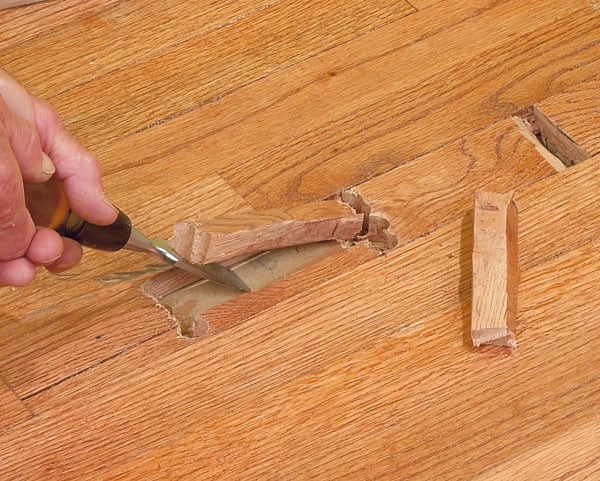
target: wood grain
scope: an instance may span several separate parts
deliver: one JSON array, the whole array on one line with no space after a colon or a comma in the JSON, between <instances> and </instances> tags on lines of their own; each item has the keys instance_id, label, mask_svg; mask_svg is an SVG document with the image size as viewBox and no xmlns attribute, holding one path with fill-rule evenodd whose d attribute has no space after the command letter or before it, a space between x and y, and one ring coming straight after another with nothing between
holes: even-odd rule
<instances>
[{"instance_id":1,"label":"wood grain","mask_svg":"<svg viewBox=\"0 0 600 481\"><path fill-rule=\"evenodd\" d=\"M383 208L402 237L399 247L384 255L354 248L317 263L244 302L242 296L205 312L208 328L205 339L178 339L164 313L140 292L142 283L161 269L140 254L86 253L84 263L61 277L42 274L34 285L19 290L1 289L0 374L33 416L0 432L0 479L94 480L169 479L498 479L528 475L554 479L595 479L599 468L595 449L600 412L598 331L600 239L598 155L557 174L519 133L509 115L598 76L600 13L588 0L436 2L417 12L390 0L359 2L224 1L168 2L47 1L1 12L0 58L30 89L54 100L67 123L101 160L107 194L149 235L168 236L175 222L293 205L323 199L346 186ZM472 224L471 193L479 187L503 192L514 189L520 213L519 349L509 351L490 346L475 350L470 341ZM598 130L576 129L571 132L583 146Z\"/></svg>"},{"instance_id":2,"label":"wood grain","mask_svg":"<svg viewBox=\"0 0 600 481\"><path fill-rule=\"evenodd\" d=\"M4 0L0 1L0 9L4 9L21 6L27 5L39 2L43 0Z\"/></svg>"},{"instance_id":3,"label":"wood grain","mask_svg":"<svg viewBox=\"0 0 600 481\"><path fill-rule=\"evenodd\" d=\"M17 423L31 418L31 413L23 404L20 400L5 382L0 377L0 432L4 431Z\"/></svg>"},{"instance_id":4,"label":"wood grain","mask_svg":"<svg viewBox=\"0 0 600 481\"><path fill-rule=\"evenodd\" d=\"M568 6L563 2L539 4L535 14L523 12L523 2L486 4L469 2L467 7L445 1L422 11L418 18L411 16L398 21L392 32L382 27L377 36L365 37L328 52L319 58L311 73L304 64L302 72L287 72L286 83L296 73L298 86L289 92L277 106L251 120L269 128L271 145L263 152L227 152L227 156L235 162L223 169L222 176L258 209L286 202L306 202L332 193L344 186L356 184L501 118L552 93L552 85L566 79L557 68L584 44L595 44L597 39L592 34L600 21L598 12L591 13L588 2ZM590 69L593 55L568 68L572 75L578 70L582 80L597 73ZM465 8L478 11L468 22L453 22L453 14L466 16ZM243 123L222 134L239 138L248 127ZM336 66L334 75L323 75L323 63ZM393 84L381 85L382 76L395 79ZM438 29L440 23L454 25L449 29ZM554 56L552 61L542 53L551 50ZM344 136L338 136L339 125L344 125ZM260 145L252 138L252 149ZM508 30L513 37L509 41L505 34ZM284 136L276 144L277 134Z\"/></svg>"},{"instance_id":5,"label":"wood grain","mask_svg":"<svg viewBox=\"0 0 600 481\"><path fill-rule=\"evenodd\" d=\"M91 368L165 332L173 333L171 322L140 293L141 286L148 276L155 274L161 267L144 255L135 253L116 253L112 256L98 252L87 252L85 263L63 276L43 275L41 281L27 288L16 290L2 289L7 307L2 306L0 310L9 321L1 325L0 348L3 354L0 360L0 372L21 398L43 391L64 379ZM138 212L145 215L146 222L137 222L138 226L150 235L168 236L172 230L172 221L177 218L172 205L180 205L177 214L189 219L200 212L215 216L248 210L247 204L216 175L204 182L181 183L178 192L170 197L142 197ZM57 300L56 291L69 292L64 298ZM183 199L193 203L187 211L183 207ZM132 216L135 222L139 216Z\"/></svg>"},{"instance_id":6,"label":"wood grain","mask_svg":"<svg viewBox=\"0 0 600 481\"><path fill-rule=\"evenodd\" d=\"M276 209L265 211L258 211L234 216L220 217L189 223L180 223L175 225L173 235L170 240L173 247L179 254L191 262L197 264L216 262L221 263L244 255L276 249L331 240L344 241L352 241L361 233L364 223L364 215L357 213L348 205L336 200L331 200L295 206L287 209Z\"/></svg>"},{"instance_id":7,"label":"wood grain","mask_svg":"<svg viewBox=\"0 0 600 481\"><path fill-rule=\"evenodd\" d=\"M356 191L375 208L385 212L400 243L404 244L450 221L464 216L472 207L473 194L476 189L484 189L501 192L525 187L555 173L532 143L525 138L511 119L507 119L456 141L374 178L358 186Z\"/></svg>"},{"instance_id":8,"label":"wood grain","mask_svg":"<svg viewBox=\"0 0 600 481\"><path fill-rule=\"evenodd\" d=\"M404 1L390 3L373 0L358 3L347 0L339 0L326 4L316 1L295 2L288 0L276 2L259 1L250 9L242 2L227 2L228 9L223 8L219 2L210 2L208 19L204 19L203 11L193 8L194 15L189 15L190 7L180 2L162 2L160 10L144 21L144 1L131 5L122 13L119 6L106 15L123 17L117 24L109 17L100 19L110 28L119 28L115 33L100 27L93 41L98 45L97 49L73 45L75 49L96 52L93 57L72 67L74 55L64 48L64 41L38 40L61 48L47 65L39 65L33 70L21 46L6 61L6 69L19 75L23 82L40 84L38 76L43 75L51 80L43 83L50 90L36 93L44 95L57 91L65 94L50 95L52 102L67 119L68 127L94 149L118 137L133 133L200 107L276 71L283 70L308 58L415 11ZM69 79L53 74L63 62ZM210 21L212 15L214 19L204 31L197 29L198 22ZM126 69L116 69L115 64L128 63L135 59L139 60ZM108 37L115 37L116 42L108 45L103 41ZM142 37L142 42L130 42L132 35ZM80 29L70 37L74 43L81 33ZM98 110L98 95L103 97L102 108ZM178 42L169 39L175 32ZM184 19L184 25L172 28ZM77 29L85 28L80 24L75 24ZM186 41L186 27L190 31ZM169 95L176 90L180 95Z\"/></svg>"},{"instance_id":9,"label":"wood grain","mask_svg":"<svg viewBox=\"0 0 600 481\"><path fill-rule=\"evenodd\" d=\"M500 194L483 191L475 192L473 248L472 260L473 264L473 278L471 292L472 311L471 318L471 337L475 347L487 344L517 348L516 325L518 282L519 278L518 261L518 212L513 200L514 192Z\"/></svg>"},{"instance_id":10,"label":"wood grain","mask_svg":"<svg viewBox=\"0 0 600 481\"><path fill-rule=\"evenodd\" d=\"M3 67L17 75L25 85L36 85L35 93L47 97L53 97L98 78L154 56L188 40L205 35L271 6L277 1L258 0L247 2L236 0L217 1L211 0L194 4L194 8L181 2L166 0L149 9L144 1L135 0L126 2L110 1L95 2L77 7L69 2L50 2L57 4L68 3L62 8L63 20L51 25L32 38L26 36L13 46L2 51ZM40 58L35 52L42 49L47 55ZM87 40L84 44L77 40L83 37ZM32 58L36 58L36 66L32 65ZM112 42L105 42L108 37Z\"/></svg>"},{"instance_id":11,"label":"wood grain","mask_svg":"<svg viewBox=\"0 0 600 481\"><path fill-rule=\"evenodd\" d=\"M51 454L44 440L58 428L67 432L61 445L67 457L56 472L65 478L85 472L96 479L126 479L135 472L151 480L165 473L147 459L179 459L201 442L204 454L190 463L171 464L170 473L200 476L215 473L232 478L267 475L275 465L278 477L292 478L306 470L325 477L335 472L358 478L370 469L390 478L400 473L418 479L442 476L459 467L465 475L475 475L514 452L523 450L536 435L553 436L590 417L583 407L597 404L598 353L593 349L595 330L573 338L573 324L594 322L597 291L586 273L594 272L599 257L597 242L533 268L523 281L524 300L521 310L526 327L522 336L523 354L508 357L491 350L487 356L476 356L463 344L463 303L468 303L470 226L458 220L427 236L317 288L278 304L224 336L215 336L212 343L195 343L178 352L137 367L147 375L134 384L119 381L135 374L124 355L109 367L114 379L103 381L101 394L94 387L94 376L85 376L55 388L59 391L90 382L85 391L95 394L93 399L58 394L44 410L54 415L46 421L53 429L36 431L35 438L22 430L1 473L15 472L24 461L33 474L44 468L39 462L17 456L32 442L41 443L40 460ZM572 296L568 315L560 308L561 290L571 286L554 280L583 275L580 295ZM73 430L83 417L93 420L94 443L84 443L83 433ZM269 445L282 448L297 461L291 465L278 449L263 450L264 432L269 432ZM426 444L414 445L414 426L431 434ZM110 456L112 466L92 470L95 457ZM477 404L467 402L476 386L486 386ZM365 471L353 471L359 445ZM487 451L491 429L503 440ZM211 412L208 417L186 421L189 412ZM581 361L595 367L572 374ZM461 375L448 385L448 374L460 369ZM578 406L567 421L560 412ZM229 453L217 466L211 462L224 452ZM202 358L201 369L180 369L194 364ZM339 443L335 453L325 447L334 440ZM489 412L489 403L507 408ZM161 394L157 399L154 386L161 381ZM477 457L464 456L464 452L480 451ZM401 282L410 273L415 284ZM404 374L400 381L395 377L400 365ZM160 432L161 446L151 447ZM131 460L132 453L152 451ZM55 425L68 412L69 421ZM452 433L454 443L449 446L445 439ZM519 386L518 390L506 390L506 385ZM425 316L421 307L425 302L429 307ZM467 427L456 431L456 421ZM492 364L497 375L488 377ZM527 348L535 338L536 349ZM135 446L125 441L135 437ZM185 414L176 407L187 406ZM165 426L177 426L177 433ZM178 376L168 376L176 368Z\"/></svg>"}]
</instances>

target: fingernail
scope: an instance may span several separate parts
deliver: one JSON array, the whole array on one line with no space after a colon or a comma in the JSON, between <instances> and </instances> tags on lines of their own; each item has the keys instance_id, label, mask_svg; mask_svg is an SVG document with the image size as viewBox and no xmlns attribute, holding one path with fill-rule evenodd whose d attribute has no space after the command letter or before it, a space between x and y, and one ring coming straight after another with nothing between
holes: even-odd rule
<instances>
[{"instance_id":1,"label":"fingernail","mask_svg":"<svg viewBox=\"0 0 600 481\"><path fill-rule=\"evenodd\" d=\"M118 210L107 197L104 192L103 194L102 192L102 197L105 203L118 213Z\"/></svg>"},{"instance_id":2,"label":"fingernail","mask_svg":"<svg viewBox=\"0 0 600 481\"><path fill-rule=\"evenodd\" d=\"M42 170L44 177L50 178L55 172L55 167L52 161L49 156L45 153L42 153L42 159L43 157L42 166Z\"/></svg>"}]
</instances>

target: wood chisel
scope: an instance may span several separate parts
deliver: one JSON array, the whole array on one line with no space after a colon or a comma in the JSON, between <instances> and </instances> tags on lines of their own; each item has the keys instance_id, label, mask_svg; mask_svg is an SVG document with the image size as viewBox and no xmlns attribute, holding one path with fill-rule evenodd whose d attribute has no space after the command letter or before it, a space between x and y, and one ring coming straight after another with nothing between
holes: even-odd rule
<instances>
[{"instance_id":1,"label":"wood chisel","mask_svg":"<svg viewBox=\"0 0 600 481\"><path fill-rule=\"evenodd\" d=\"M118 218L113 224L106 226L99 226L86 222L74 213L70 208L60 182L54 178L45 182L36 184L25 184L25 194L26 204L36 226L49 228L58 232L61 236L68 237L87 247L107 251L116 251L123 249L149 253L172 265L198 276L247 293L250 289L246 284L233 270L219 264L213 263L199 265L190 263L181 257L166 240L149 238L133 227L130 218L118 208Z\"/></svg>"}]
</instances>

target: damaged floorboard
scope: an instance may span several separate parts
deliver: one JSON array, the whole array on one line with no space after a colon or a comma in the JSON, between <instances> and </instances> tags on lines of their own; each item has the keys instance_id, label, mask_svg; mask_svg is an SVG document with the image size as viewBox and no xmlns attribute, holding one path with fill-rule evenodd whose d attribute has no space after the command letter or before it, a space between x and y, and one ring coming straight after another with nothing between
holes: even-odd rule
<instances>
[{"instance_id":1,"label":"damaged floorboard","mask_svg":"<svg viewBox=\"0 0 600 481\"><path fill-rule=\"evenodd\" d=\"M283 279L268 278L263 289L199 308L183 303L176 305L185 318L179 338L171 320L140 291L145 282L173 276L153 294L162 301L178 289L204 289L138 253L86 253L84 263L60 277L43 274L32 287L2 290L0 334L0 420L0 479L103 481L178 479L467 479L481 481L527 476L548 479L594 479L600 471L595 448L600 441L599 276L600 252L599 171L596 80L600 58L600 11L588 0L544 0L540 2L477 0L332 2L277 0L181 2L49 1L0 12L0 63L36 93L53 101L67 124L100 159L108 195L149 236L169 237L175 223L245 215L330 199L345 188L359 214L383 221L367 223L375 244L390 239L381 228L389 225L399 244L384 255L360 242L346 249L332 243L293 248L288 260L310 262L290 268L267 262L267 275L282 268ZM470 335L474 191L479 188L501 193L512 191L519 211L518 349L473 348ZM533 105L589 155L589 159L558 172L509 116Z\"/></svg>"}]
</instances>

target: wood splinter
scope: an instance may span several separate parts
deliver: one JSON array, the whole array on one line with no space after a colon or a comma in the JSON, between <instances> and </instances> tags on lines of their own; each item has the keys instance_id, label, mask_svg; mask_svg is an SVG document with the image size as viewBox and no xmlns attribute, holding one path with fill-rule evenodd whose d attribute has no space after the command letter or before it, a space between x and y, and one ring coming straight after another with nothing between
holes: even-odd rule
<instances>
[{"instance_id":1,"label":"wood splinter","mask_svg":"<svg viewBox=\"0 0 600 481\"><path fill-rule=\"evenodd\" d=\"M517 244L518 232L518 213L513 198L513 192L502 194L479 191L475 195L474 224L472 299L471 335L474 346L487 345L505 346L513 348L517 346L515 329L519 272Z\"/></svg>"},{"instance_id":2,"label":"wood splinter","mask_svg":"<svg viewBox=\"0 0 600 481\"><path fill-rule=\"evenodd\" d=\"M196 223L182 223L175 226L171 242L175 250L192 263L203 264L213 262L222 262L245 255L279 248L331 240L346 241L354 239L363 229L363 214L356 213L350 206L335 200L295 206L286 209L247 213L236 216L222 217Z\"/></svg>"}]
</instances>

